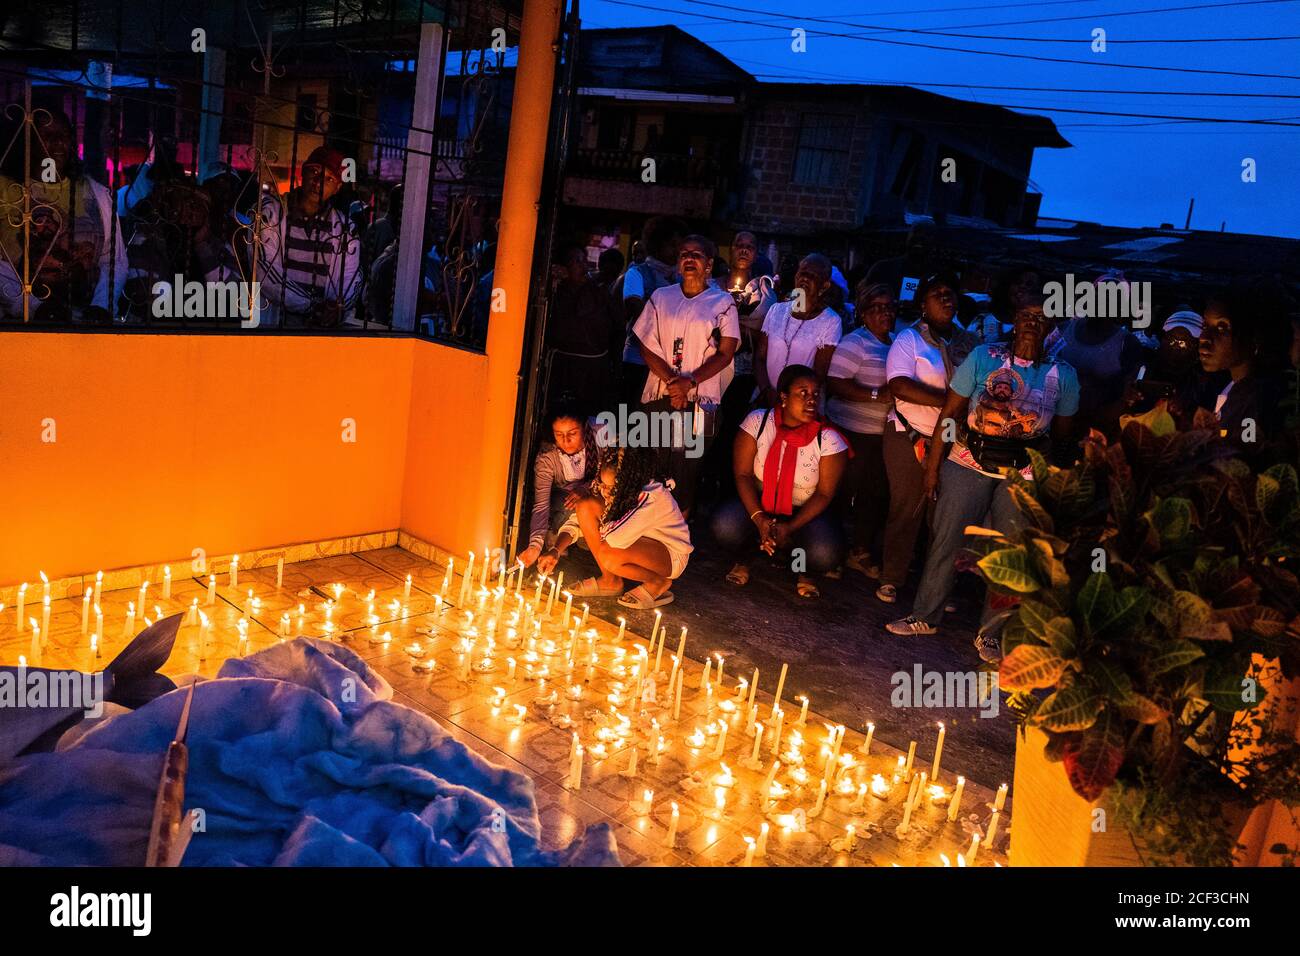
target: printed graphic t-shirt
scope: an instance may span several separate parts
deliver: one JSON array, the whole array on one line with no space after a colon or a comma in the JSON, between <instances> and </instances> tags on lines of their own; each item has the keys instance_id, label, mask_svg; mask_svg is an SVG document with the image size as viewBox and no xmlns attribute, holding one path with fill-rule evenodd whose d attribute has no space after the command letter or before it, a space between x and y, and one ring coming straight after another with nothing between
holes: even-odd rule
<instances>
[{"instance_id":1,"label":"printed graphic t-shirt","mask_svg":"<svg viewBox=\"0 0 1300 956\"><path fill-rule=\"evenodd\" d=\"M1068 363L1045 361L1036 363L1014 357L1007 345L981 345L976 348L954 374L949 386L954 391L970 399L967 421L969 431L982 435L1030 440L1046 435L1055 416L1072 416L1078 411L1080 389L1076 371ZM1003 475L980 469L964 443L954 443L949 459L993 478Z\"/></svg>"}]
</instances>

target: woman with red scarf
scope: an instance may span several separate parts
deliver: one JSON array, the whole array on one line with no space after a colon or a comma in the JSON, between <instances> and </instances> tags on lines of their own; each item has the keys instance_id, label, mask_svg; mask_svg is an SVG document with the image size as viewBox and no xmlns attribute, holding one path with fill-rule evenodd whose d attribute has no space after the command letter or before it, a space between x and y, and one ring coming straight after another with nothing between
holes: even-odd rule
<instances>
[{"instance_id":1,"label":"woman with red scarf","mask_svg":"<svg viewBox=\"0 0 1300 956\"><path fill-rule=\"evenodd\" d=\"M832 569L841 563L844 547L843 533L831 507L848 459L848 443L834 427L818 420L819 387L817 373L805 365L790 365L781 372L777 385L779 402L775 409L755 409L742 423L733 447L733 464L738 496L715 511L711 527L718 542L736 555L736 561L726 580L740 587L749 581L748 553L755 547L769 555L796 548L791 565L797 576L797 593L806 599L820 596L812 574Z\"/></svg>"}]
</instances>

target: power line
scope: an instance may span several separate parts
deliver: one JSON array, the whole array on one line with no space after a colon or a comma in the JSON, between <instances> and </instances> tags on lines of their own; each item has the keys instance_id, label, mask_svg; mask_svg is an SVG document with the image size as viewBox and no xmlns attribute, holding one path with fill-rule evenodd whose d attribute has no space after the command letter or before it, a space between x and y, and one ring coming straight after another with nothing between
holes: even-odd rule
<instances>
[{"instance_id":1,"label":"power line","mask_svg":"<svg viewBox=\"0 0 1300 956\"><path fill-rule=\"evenodd\" d=\"M874 32L916 34L936 36L1034 43L1085 43L1090 41L1082 38L1036 37L1012 37L996 35L947 32L950 28L897 28L826 17L778 13L777 16L798 16L802 20L820 23L853 27L872 27L873 31L854 35L860 38L869 37ZM1269 42L1300 40L1300 35L1278 36L1185 38L1108 38L1107 42L1117 44L1155 44ZM1117 14L1096 14L1088 16L1066 17L1033 21L1005 21L999 24L978 24L962 25L956 29L967 29L973 27L1073 21L1083 19L1096 20ZM1180 8L1190 10L1208 7L1227 7L1257 3L1278 3L1287 0L1238 0L1234 2L1205 4ZM706 0L679 0L693 6L733 10L735 6ZM750 42L756 38L719 40L715 42Z\"/></svg>"},{"instance_id":2,"label":"power line","mask_svg":"<svg viewBox=\"0 0 1300 956\"><path fill-rule=\"evenodd\" d=\"M1259 73L1103 62L1088 60L1075 60L1000 51L977 50L900 40L800 28L804 29L805 35L844 39L856 39L868 42L946 52L1082 66L1177 73L1227 76L1251 78L1270 78L1300 80L1300 75ZM754 26L787 32L791 27L774 24L757 23L675 9L623 0L602 0L615 5L650 10L663 14L696 16L725 23ZM1244 0L1249 3L1285 2L1283 0Z\"/></svg>"}]
</instances>

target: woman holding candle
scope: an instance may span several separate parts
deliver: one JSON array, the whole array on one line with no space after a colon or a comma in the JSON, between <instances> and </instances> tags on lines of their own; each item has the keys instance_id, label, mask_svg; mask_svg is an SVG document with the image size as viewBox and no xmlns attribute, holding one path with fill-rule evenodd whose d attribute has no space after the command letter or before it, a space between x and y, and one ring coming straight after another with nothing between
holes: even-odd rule
<instances>
[{"instance_id":1,"label":"woman holding candle","mask_svg":"<svg viewBox=\"0 0 1300 956\"><path fill-rule=\"evenodd\" d=\"M594 486L595 494L581 499L560 533L555 548L539 559L538 570L547 574L579 534L599 565L601 577L582 580L571 589L579 597L610 596L620 593L627 580L641 582L621 596L619 604L639 610L649 610L672 602L671 582L682 575L693 548L688 527L671 493L654 475L654 450L645 448L614 448L605 450Z\"/></svg>"},{"instance_id":2,"label":"woman holding candle","mask_svg":"<svg viewBox=\"0 0 1300 956\"><path fill-rule=\"evenodd\" d=\"M574 506L594 479L599 462L599 443L600 425L593 419L587 419L573 406L566 405L556 409L547 416L543 434L552 437L554 441L544 441L534 461L533 472L533 506L530 518L528 545L515 559L526 567L532 566L542 556L549 538L553 539L559 530L572 515Z\"/></svg>"},{"instance_id":3,"label":"woman holding candle","mask_svg":"<svg viewBox=\"0 0 1300 956\"><path fill-rule=\"evenodd\" d=\"M770 555L793 547L804 550L807 565L796 567L798 595L809 599L820 595L811 573L830 571L840 563L844 539L831 507L848 459L848 444L836 429L818 420L819 375L808 366L790 365L782 371L776 388L780 399L775 410L759 409L747 416L735 441L733 465L739 497L720 507L713 516L714 537L737 556L726 580L740 587L749 581L749 563L744 556L757 543L758 549Z\"/></svg>"}]
</instances>

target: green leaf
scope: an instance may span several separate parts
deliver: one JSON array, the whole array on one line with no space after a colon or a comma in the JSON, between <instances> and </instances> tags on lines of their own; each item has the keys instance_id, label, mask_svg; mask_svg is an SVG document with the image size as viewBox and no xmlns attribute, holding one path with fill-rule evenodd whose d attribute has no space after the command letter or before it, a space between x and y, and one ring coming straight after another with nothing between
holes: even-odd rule
<instances>
[{"instance_id":1,"label":"green leaf","mask_svg":"<svg viewBox=\"0 0 1300 956\"><path fill-rule=\"evenodd\" d=\"M1159 651L1146 660L1146 669L1153 675L1157 676L1187 665L1205 656L1203 651L1197 646L1186 641L1174 641L1165 646Z\"/></svg>"},{"instance_id":2,"label":"green leaf","mask_svg":"<svg viewBox=\"0 0 1300 956\"><path fill-rule=\"evenodd\" d=\"M1066 745L1063 749L1063 764L1073 790L1086 800L1095 801L1115 779L1123 763L1125 755L1125 741L1120 721L1107 710L1082 734L1078 741Z\"/></svg>"},{"instance_id":3,"label":"green leaf","mask_svg":"<svg viewBox=\"0 0 1300 956\"><path fill-rule=\"evenodd\" d=\"M1050 468L1046 459L1040 452L1030 447L1027 452L1034 481L1041 482L1047 477L1050 472Z\"/></svg>"},{"instance_id":4,"label":"green leaf","mask_svg":"<svg viewBox=\"0 0 1300 956\"><path fill-rule=\"evenodd\" d=\"M1045 625L1042 636L1047 643L1056 653L1065 658L1071 658L1075 656L1077 643L1074 622L1068 618L1062 616L1054 618Z\"/></svg>"},{"instance_id":5,"label":"green leaf","mask_svg":"<svg viewBox=\"0 0 1300 956\"><path fill-rule=\"evenodd\" d=\"M1033 576L1025 550L1019 546L994 551L979 560L978 565L989 583L1004 589L1019 593L1031 593L1040 589L1041 585Z\"/></svg>"},{"instance_id":6,"label":"green leaf","mask_svg":"<svg viewBox=\"0 0 1300 956\"><path fill-rule=\"evenodd\" d=\"M1053 521L1051 517L1025 485L1019 481L1007 485L1006 490L1021 516L1027 525L1050 533L1054 530Z\"/></svg>"},{"instance_id":7,"label":"green leaf","mask_svg":"<svg viewBox=\"0 0 1300 956\"><path fill-rule=\"evenodd\" d=\"M1179 590L1174 593L1173 602L1178 618L1178 637L1199 640L1227 641L1232 639L1231 629L1222 621L1216 620L1212 609L1208 602L1192 592Z\"/></svg>"},{"instance_id":8,"label":"green leaf","mask_svg":"<svg viewBox=\"0 0 1300 956\"><path fill-rule=\"evenodd\" d=\"M1057 691L1045 699L1035 715L1034 722L1044 729L1059 732L1085 730L1094 723L1104 704L1104 698L1085 683L1078 683Z\"/></svg>"},{"instance_id":9,"label":"green leaf","mask_svg":"<svg viewBox=\"0 0 1300 956\"><path fill-rule=\"evenodd\" d=\"M1183 541L1190 532L1192 517L1191 502L1182 498L1170 497L1162 500L1145 515L1158 533L1162 542L1169 544L1177 544Z\"/></svg>"},{"instance_id":10,"label":"green leaf","mask_svg":"<svg viewBox=\"0 0 1300 956\"><path fill-rule=\"evenodd\" d=\"M1157 723L1168 716L1167 712L1148 697L1134 693L1126 700L1118 704L1119 713L1124 717L1142 724L1152 725Z\"/></svg>"},{"instance_id":11,"label":"green leaf","mask_svg":"<svg viewBox=\"0 0 1300 956\"><path fill-rule=\"evenodd\" d=\"M1257 684L1252 688L1255 696L1255 700L1247 700L1245 693L1247 686L1244 682L1242 673L1228 670L1219 670L1207 674L1200 694L1215 710L1224 713L1234 713L1255 708L1264 698L1264 689Z\"/></svg>"},{"instance_id":12,"label":"green leaf","mask_svg":"<svg viewBox=\"0 0 1300 956\"><path fill-rule=\"evenodd\" d=\"M1114 616L1116 599L1113 586L1108 575L1103 572L1094 572L1087 578L1076 599L1077 610L1088 632L1093 633L1097 626Z\"/></svg>"},{"instance_id":13,"label":"green leaf","mask_svg":"<svg viewBox=\"0 0 1300 956\"><path fill-rule=\"evenodd\" d=\"M1022 600L1019 606L1018 617L1030 633L1040 638L1044 636L1047 623L1058 615L1050 606L1032 598L1027 598Z\"/></svg>"},{"instance_id":14,"label":"green leaf","mask_svg":"<svg viewBox=\"0 0 1300 956\"><path fill-rule=\"evenodd\" d=\"M1030 690L1055 685L1068 661L1048 647L1032 644L1021 644L1010 651L1001 661L999 667L999 687L1008 690Z\"/></svg>"},{"instance_id":15,"label":"green leaf","mask_svg":"<svg viewBox=\"0 0 1300 956\"><path fill-rule=\"evenodd\" d=\"M1128 701L1134 696L1131 678L1118 663L1102 657L1088 658L1085 664L1086 673L1093 678L1103 694L1109 699L1121 703Z\"/></svg>"},{"instance_id":16,"label":"green leaf","mask_svg":"<svg viewBox=\"0 0 1300 956\"><path fill-rule=\"evenodd\" d=\"M1280 483L1268 475L1262 474L1256 477L1255 497L1257 508L1266 519L1269 517L1272 507L1280 492Z\"/></svg>"},{"instance_id":17,"label":"green leaf","mask_svg":"<svg viewBox=\"0 0 1300 956\"><path fill-rule=\"evenodd\" d=\"M1144 588L1135 585L1124 589L1116 595L1108 613L1104 614L1092 622L1092 632L1094 639L1102 639L1113 640L1125 634L1143 621L1151 598Z\"/></svg>"}]
</instances>

